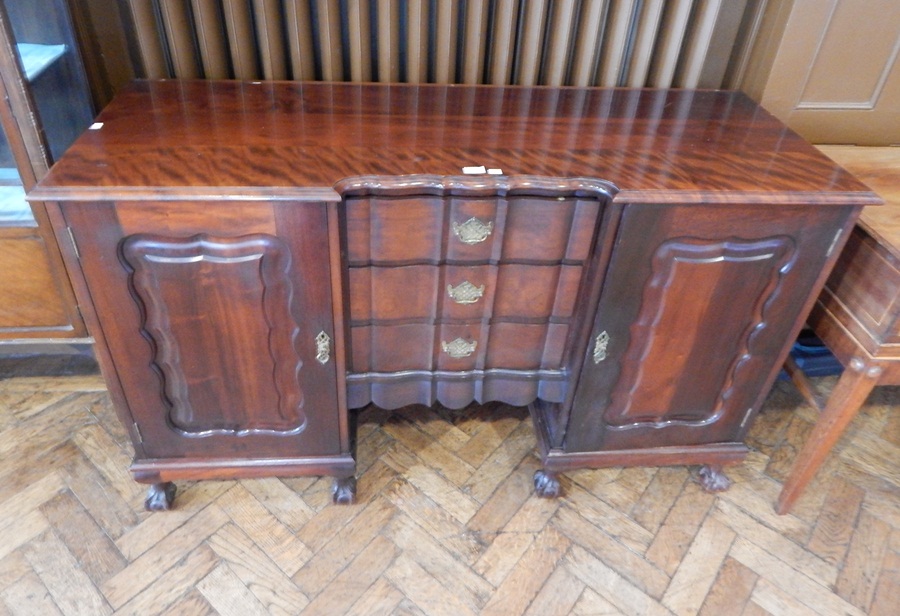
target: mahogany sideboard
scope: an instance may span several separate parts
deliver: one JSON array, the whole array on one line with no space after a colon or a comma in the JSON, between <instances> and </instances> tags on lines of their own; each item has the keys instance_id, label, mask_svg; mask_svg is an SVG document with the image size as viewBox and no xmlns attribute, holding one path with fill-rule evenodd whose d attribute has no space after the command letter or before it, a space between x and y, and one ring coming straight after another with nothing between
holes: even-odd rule
<instances>
[{"instance_id":1,"label":"mahogany sideboard","mask_svg":"<svg viewBox=\"0 0 900 616\"><path fill-rule=\"evenodd\" d=\"M163 81L135 83L123 90L29 196L48 203L114 404L134 443L133 477L151 485L147 507L169 508L176 480L313 474L334 475L336 502L354 499L353 409L373 402L385 408L438 403L454 408L494 400L530 407L543 464L534 481L539 495L557 495L562 470L613 465L701 464L704 487L721 490L728 484L720 468L746 456L743 439L863 205L879 202L873 193L739 92L472 86Z\"/></svg>"}]
</instances>

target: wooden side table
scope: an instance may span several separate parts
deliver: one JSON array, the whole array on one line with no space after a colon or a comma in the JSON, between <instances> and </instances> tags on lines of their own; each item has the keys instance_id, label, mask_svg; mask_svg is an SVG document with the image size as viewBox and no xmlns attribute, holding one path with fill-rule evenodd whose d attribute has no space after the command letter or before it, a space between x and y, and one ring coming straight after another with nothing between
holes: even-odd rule
<instances>
[{"instance_id":1,"label":"wooden side table","mask_svg":"<svg viewBox=\"0 0 900 616\"><path fill-rule=\"evenodd\" d=\"M810 436L795 460L778 500L775 511L786 514L820 467L828 453L857 413L875 385L900 385L900 148L821 148L867 183L886 198L885 206L865 209L807 322L845 367ZM800 378L803 393L802 375L788 367L795 382ZM872 153L872 163L866 163L867 149ZM822 407L813 398L813 404Z\"/></svg>"}]
</instances>

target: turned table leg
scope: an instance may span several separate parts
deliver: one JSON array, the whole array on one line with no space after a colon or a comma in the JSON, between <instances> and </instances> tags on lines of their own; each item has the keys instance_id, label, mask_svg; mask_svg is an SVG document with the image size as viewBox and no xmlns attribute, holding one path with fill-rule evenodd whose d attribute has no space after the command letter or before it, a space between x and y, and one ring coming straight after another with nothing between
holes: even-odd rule
<instances>
[{"instance_id":1,"label":"turned table leg","mask_svg":"<svg viewBox=\"0 0 900 616\"><path fill-rule=\"evenodd\" d=\"M868 364L861 359L853 358L841 376L811 433L795 460L779 496L776 508L777 513L782 515L788 513L799 496L820 467L828 453L856 414L873 388L877 383L882 372L881 366Z\"/></svg>"},{"instance_id":2,"label":"turned table leg","mask_svg":"<svg viewBox=\"0 0 900 616\"><path fill-rule=\"evenodd\" d=\"M148 490L144 505L146 510L151 511L165 511L171 509L173 504L176 492L176 485L172 482L153 483Z\"/></svg>"}]
</instances>

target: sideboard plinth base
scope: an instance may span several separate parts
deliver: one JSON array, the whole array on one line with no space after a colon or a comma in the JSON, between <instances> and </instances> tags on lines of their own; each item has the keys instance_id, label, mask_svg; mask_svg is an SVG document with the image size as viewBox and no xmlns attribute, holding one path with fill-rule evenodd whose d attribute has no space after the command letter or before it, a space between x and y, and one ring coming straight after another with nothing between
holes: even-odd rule
<instances>
[{"instance_id":1,"label":"sideboard plinth base","mask_svg":"<svg viewBox=\"0 0 900 616\"><path fill-rule=\"evenodd\" d=\"M333 476L335 480L332 496L335 503L348 504L354 502L356 490L355 473L356 465L352 455L314 457L310 458L248 459L146 459L133 461L130 470L136 482L151 484L144 503L147 511L164 511L172 508L176 491L175 480L197 480L216 479L221 480L274 477Z\"/></svg>"}]
</instances>

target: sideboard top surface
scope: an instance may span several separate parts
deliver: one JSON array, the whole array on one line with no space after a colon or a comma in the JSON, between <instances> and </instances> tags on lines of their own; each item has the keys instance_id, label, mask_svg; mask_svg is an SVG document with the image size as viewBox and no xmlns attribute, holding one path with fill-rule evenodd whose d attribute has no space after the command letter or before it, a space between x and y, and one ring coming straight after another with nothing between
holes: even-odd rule
<instances>
[{"instance_id":1,"label":"sideboard top surface","mask_svg":"<svg viewBox=\"0 0 900 616\"><path fill-rule=\"evenodd\" d=\"M503 174L609 179L620 190L617 199L634 203L696 202L869 204L881 202L873 192L741 93L713 91L270 82L163 81L136 81L125 88L56 165L30 197L34 199L175 199L209 195L227 198L334 198L334 182L351 176L424 174L460 175L464 166L502 169Z\"/></svg>"}]
</instances>

